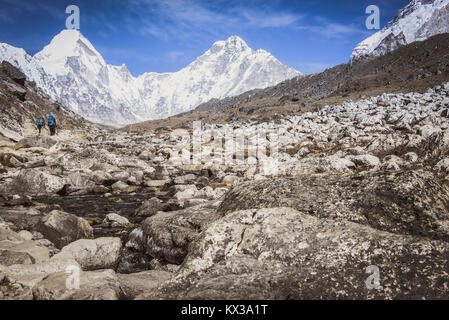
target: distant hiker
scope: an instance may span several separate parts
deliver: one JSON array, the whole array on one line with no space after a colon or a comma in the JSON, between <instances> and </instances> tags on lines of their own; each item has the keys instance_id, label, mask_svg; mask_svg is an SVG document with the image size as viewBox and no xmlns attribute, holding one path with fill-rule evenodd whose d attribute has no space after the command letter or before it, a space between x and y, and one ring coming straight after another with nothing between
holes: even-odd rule
<instances>
[{"instance_id":1,"label":"distant hiker","mask_svg":"<svg viewBox=\"0 0 449 320\"><path fill-rule=\"evenodd\" d=\"M48 128L49 126L50 131L50 135L53 136L57 133L56 132L57 125L55 117L53 115L49 115L47 118Z\"/></svg>"},{"instance_id":2,"label":"distant hiker","mask_svg":"<svg viewBox=\"0 0 449 320\"><path fill-rule=\"evenodd\" d=\"M39 136L41 135L41 131L45 126L45 121L43 117L41 115L37 120L37 128L39 132Z\"/></svg>"}]
</instances>

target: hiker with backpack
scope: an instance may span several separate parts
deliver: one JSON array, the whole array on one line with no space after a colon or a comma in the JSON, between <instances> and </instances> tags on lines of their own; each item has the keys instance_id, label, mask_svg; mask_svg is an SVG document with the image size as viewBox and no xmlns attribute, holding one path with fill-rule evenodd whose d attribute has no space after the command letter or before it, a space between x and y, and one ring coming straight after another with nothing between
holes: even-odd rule
<instances>
[{"instance_id":1,"label":"hiker with backpack","mask_svg":"<svg viewBox=\"0 0 449 320\"><path fill-rule=\"evenodd\" d=\"M37 128L39 132L38 134L39 136L41 135L41 131L45 126L45 121L43 117L44 116L40 116L37 120Z\"/></svg>"},{"instance_id":2,"label":"hiker with backpack","mask_svg":"<svg viewBox=\"0 0 449 320\"><path fill-rule=\"evenodd\" d=\"M50 135L53 136L56 134L56 130L57 126L55 117L51 114L47 117L47 123L50 130Z\"/></svg>"}]
</instances>

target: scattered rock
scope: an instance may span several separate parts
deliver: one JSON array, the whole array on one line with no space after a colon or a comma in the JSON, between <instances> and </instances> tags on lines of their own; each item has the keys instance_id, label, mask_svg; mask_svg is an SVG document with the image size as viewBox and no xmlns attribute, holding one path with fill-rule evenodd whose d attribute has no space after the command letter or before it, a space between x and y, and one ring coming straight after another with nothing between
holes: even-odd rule
<instances>
[{"instance_id":1,"label":"scattered rock","mask_svg":"<svg viewBox=\"0 0 449 320\"><path fill-rule=\"evenodd\" d=\"M117 227L124 227L130 224L129 220L126 218L114 213L111 213L110 215L109 213L103 221L103 225L114 228Z\"/></svg>"},{"instance_id":2,"label":"scattered rock","mask_svg":"<svg viewBox=\"0 0 449 320\"><path fill-rule=\"evenodd\" d=\"M437 163L436 167L435 165L435 170L439 172L441 172L447 174L449 173L449 158L446 158Z\"/></svg>"},{"instance_id":3,"label":"scattered rock","mask_svg":"<svg viewBox=\"0 0 449 320\"><path fill-rule=\"evenodd\" d=\"M44 217L40 221L36 228L43 235L49 240L54 243L56 247L60 249L72 242L80 239L93 237L93 230L87 221L74 215L65 212L54 210Z\"/></svg>"},{"instance_id":4,"label":"scattered rock","mask_svg":"<svg viewBox=\"0 0 449 320\"><path fill-rule=\"evenodd\" d=\"M122 245L120 238L98 238L93 240L83 239L73 242L66 246L56 255L52 257L52 260L70 259L71 258L75 260L80 265L83 270L114 269L115 269L119 261Z\"/></svg>"},{"instance_id":5,"label":"scattered rock","mask_svg":"<svg viewBox=\"0 0 449 320\"><path fill-rule=\"evenodd\" d=\"M48 149L55 145L58 142L56 141L50 137L46 136L33 136L22 139L18 143L18 145L22 146L25 148L43 148Z\"/></svg>"},{"instance_id":6,"label":"scattered rock","mask_svg":"<svg viewBox=\"0 0 449 320\"><path fill-rule=\"evenodd\" d=\"M33 169L27 169L21 171L7 186L6 190L10 193L19 194L35 195L50 194L54 194L62 190L65 185L63 179L53 175L40 171Z\"/></svg>"},{"instance_id":7,"label":"scattered rock","mask_svg":"<svg viewBox=\"0 0 449 320\"><path fill-rule=\"evenodd\" d=\"M130 186L126 183L121 181L119 181L117 182L112 185L112 189L115 191L127 191L129 187Z\"/></svg>"},{"instance_id":8,"label":"scattered rock","mask_svg":"<svg viewBox=\"0 0 449 320\"><path fill-rule=\"evenodd\" d=\"M155 215L158 211L162 211L162 210L164 206L162 202L162 201L155 197L152 198L144 201L144 203L136 210L135 215L135 216L144 217L149 217Z\"/></svg>"}]
</instances>

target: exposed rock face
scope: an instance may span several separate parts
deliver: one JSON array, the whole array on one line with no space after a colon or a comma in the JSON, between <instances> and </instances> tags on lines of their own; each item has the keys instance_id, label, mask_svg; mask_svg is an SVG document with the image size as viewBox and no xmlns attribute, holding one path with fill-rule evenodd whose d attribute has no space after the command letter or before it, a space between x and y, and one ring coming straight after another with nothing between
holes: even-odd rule
<instances>
[{"instance_id":1,"label":"exposed rock face","mask_svg":"<svg viewBox=\"0 0 449 320\"><path fill-rule=\"evenodd\" d=\"M36 228L42 234L49 240L54 243L56 247L60 249L72 242L80 239L93 237L93 230L87 221L74 215L65 212L54 210L44 217L42 219Z\"/></svg>"},{"instance_id":2,"label":"exposed rock face","mask_svg":"<svg viewBox=\"0 0 449 320\"><path fill-rule=\"evenodd\" d=\"M25 101L26 96L27 92L24 88L14 83L6 83L7 90L8 90L10 94L14 95L16 97L21 101Z\"/></svg>"},{"instance_id":3,"label":"exposed rock face","mask_svg":"<svg viewBox=\"0 0 449 320\"><path fill-rule=\"evenodd\" d=\"M2 61L1 66L3 74L4 73L18 84L22 86L26 85L25 84L26 77L24 73L7 61Z\"/></svg>"},{"instance_id":4,"label":"exposed rock face","mask_svg":"<svg viewBox=\"0 0 449 320\"><path fill-rule=\"evenodd\" d=\"M446 287L449 280L445 271L449 266L447 258L449 247L447 242L428 239L424 237L394 234L351 222L326 218L318 218L291 208L272 208L240 211L231 213L210 225L193 247L177 277L163 285L159 291L146 294L141 298L234 299L403 299L448 298ZM372 283L366 271L369 266L377 266L380 270L380 287L372 290L368 289Z\"/></svg>"},{"instance_id":5,"label":"exposed rock face","mask_svg":"<svg viewBox=\"0 0 449 320\"><path fill-rule=\"evenodd\" d=\"M279 207L291 207L303 213L322 218L329 218L342 219L369 226L373 228L394 233L426 237L440 240L449 241L449 188L437 182L432 173L421 171L407 171L403 172L385 172L345 177L339 176L307 176L289 179L264 180L259 182L241 184L230 191L226 196L219 209L222 214L240 210Z\"/></svg>"}]
</instances>

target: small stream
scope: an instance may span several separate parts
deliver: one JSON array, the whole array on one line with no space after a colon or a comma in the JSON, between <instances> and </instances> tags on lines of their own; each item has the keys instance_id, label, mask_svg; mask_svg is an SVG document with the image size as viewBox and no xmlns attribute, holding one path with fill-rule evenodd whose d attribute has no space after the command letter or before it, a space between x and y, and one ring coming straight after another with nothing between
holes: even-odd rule
<instances>
[{"instance_id":1,"label":"small stream","mask_svg":"<svg viewBox=\"0 0 449 320\"><path fill-rule=\"evenodd\" d=\"M117 268L117 272L122 273L132 273L144 271L149 269L149 262L152 258L147 254L145 245L146 242L139 224L146 218L134 216L136 210L142 205L145 200L156 197L166 203L169 199L164 192L156 192L143 189L132 194L115 194L108 197L102 194L82 195L74 195L47 197L34 197L33 201L52 206L59 205L63 211L70 213L87 220L91 225L93 229L95 238L104 237L120 237L124 245L119 264ZM127 218L131 223L126 227L112 228L102 224L107 214L111 213L115 213Z\"/></svg>"},{"instance_id":2,"label":"small stream","mask_svg":"<svg viewBox=\"0 0 449 320\"><path fill-rule=\"evenodd\" d=\"M90 223L94 230L94 238L112 236L126 238L130 231L141 222L144 218L134 216L135 210L141 206L144 201L156 196L156 192L152 191L143 190L132 194L117 194L107 197L102 194L82 195L74 195L50 197L34 197L34 201L48 205L59 205L63 211L76 215L85 219ZM125 228L112 228L103 226L102 223L106 215L111 213L115 213L126 218L130 221L130 225Z\"/></svg>"}]
</instances>

